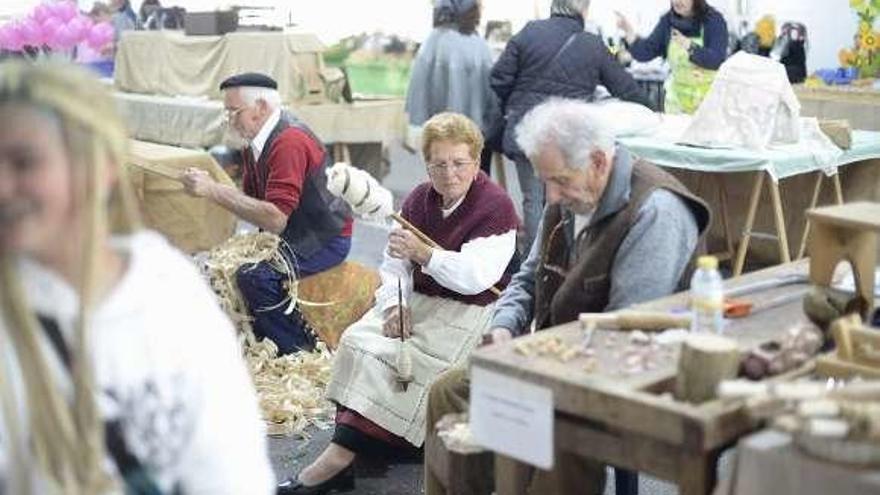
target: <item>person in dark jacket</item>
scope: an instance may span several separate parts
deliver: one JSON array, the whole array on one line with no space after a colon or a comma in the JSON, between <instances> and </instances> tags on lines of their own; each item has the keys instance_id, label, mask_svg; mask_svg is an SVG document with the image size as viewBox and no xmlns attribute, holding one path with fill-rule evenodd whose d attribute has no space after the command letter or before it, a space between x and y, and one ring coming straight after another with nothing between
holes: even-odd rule
<instances>
[{"instance_id":1,"label":"person in dark jacket","mask_svg":"<svg viewBox=\"0 0 880 495\"><path fill-rule=\"evenodd\" d=\"M523 196L523 214L526 234L519 248L526 253L535 237L544 202L544 188L534 173L531 163L518 147L514 130L524 115L531 109L552 96L591 101L598 85L604 85L613 96L648 106L648 100L635 81L613 57L599 37L584 31L584 20L591 0L552 0L550 18L530 22L512 38L492 70L490 83L499 100L506 120L502 143L503 154L516 163L519 181Z\"/></svg>"},{"instance_id":2,"label":"person in dark jacket","mask_svg":"<svg viewBox=\"0 0 880 495\"><path fill-rule=\"evenodd\" d=\"M694 113L711 86L716 71L727 57L728 41L728 31L726 21L721 13L707 4L705 0L672 0L670 10L661 17L650 35L646 38L638 37L629 21L618 12L618 27L624 31L629 50L635 60L648 61L659 56L666 59L672 71L666 85L665 111L669 113Z\"/></svg>"}]
</instances>

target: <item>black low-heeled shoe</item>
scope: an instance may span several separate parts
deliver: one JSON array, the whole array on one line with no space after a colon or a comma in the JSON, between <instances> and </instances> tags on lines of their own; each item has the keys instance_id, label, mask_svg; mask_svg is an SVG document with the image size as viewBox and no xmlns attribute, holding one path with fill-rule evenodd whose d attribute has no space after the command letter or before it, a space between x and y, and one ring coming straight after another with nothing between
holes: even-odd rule
<instances>
[{"instance_id":1,"label":"black low-heeled shoe","mask_svg":"<svg viewBox=\"0 0 880 495\"><path fill-rule=\"evenodd\" d=\"M276 495L322 495L336 492L340 493L352 491L355 485L353 463L348 466L332 477L325 481L316 485L308 486L299 481L297 477L290 478L277 485L276 491Z\"/></svg>"}]
</instances>

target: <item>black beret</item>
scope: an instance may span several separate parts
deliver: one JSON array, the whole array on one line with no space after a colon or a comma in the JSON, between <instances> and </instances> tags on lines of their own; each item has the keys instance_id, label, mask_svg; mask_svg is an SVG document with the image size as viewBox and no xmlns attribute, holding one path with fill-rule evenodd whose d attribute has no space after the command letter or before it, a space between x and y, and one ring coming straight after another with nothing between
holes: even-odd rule
<instances>
[{"instance_id":1,"label":"black beret","mask_svg":"<svg viewBox=\"0 0 880 495\"><path fill-rule=\"evenodd\" d=\"M220 85L220 90L238 87L259 87L273 89L277 90L277 82L267 75L259 73L250 72L232 76L224 80Z\"/></svg>"}]
</instances>

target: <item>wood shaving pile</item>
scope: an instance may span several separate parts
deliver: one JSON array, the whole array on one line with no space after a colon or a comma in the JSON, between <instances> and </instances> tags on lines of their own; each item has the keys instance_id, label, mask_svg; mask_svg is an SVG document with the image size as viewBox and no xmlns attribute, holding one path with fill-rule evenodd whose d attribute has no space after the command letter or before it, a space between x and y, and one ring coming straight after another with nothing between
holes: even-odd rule
<instances>
[{"instance_id":1,"label":"wood shaving pile","mask_svg":"<svg viewBox=\"0 0 880 495\"><path fill-rule=\"evenodd\" d=\"M662 344L655 336L636 330L629 332L596 332L595 337L587 331L581 343L568 343L558 336L544 336L515 342L514 349L516 353L529 358L539 357L561 363L568 363L577 359L576 365L584 372L589 373L601 372L607 374L631 376L653 371L663 366L672 366L675 361L675 345Z\"/></svg>"},{"instance_id":2,"label":"wood shaving pile","mask_svg":"<svg viewBox=\"0 0 880 495\"><path fill-rule=\"evenodd\" d=\"M290 299L278 303L295 303L297 294L297 282L292 269L278 251L281 240L278 236L267 232L256 232L248 234L234 236L208 252L202 266L211 286L219 298L221 306L241 331L253 339L249 313L236 284L236 274L240 267L268 261L289 277L289 281L286 285Z\"/></svg>"},{"instance_id":3,"label":"wood shaving pile","mask_svg":"<svg viewBox=\"0 0 880 495\"><path fill-rule=\"evenodd\" d=\"M257 391L264 420L270 435L303 434L305 428L311 424L323 429L331 423L333 407L324 397L324 390L330 379L332 366L332 355L320 341L314 352L304 352L278 357L276 345L269 338L258 342L254 334L249 313L236 284L236 274L240 267L268 260L289 277L286 287L289 297L278 304L292 308L297 302L297 281L293 270L279 252L280 237L270 233L258 232L233 237L210 251L202 261L202 268L219 300L221 306L237 327L244 355Z\"/></svg>"},{"instance_id":4,"label":"wood shaving pile","mask_svg":"<svg viewBox=\"0 0 880 495\"><path fill-rule=\"evenodd\" d=\"M245 348L245 357L259 397L260 405L269 435L280 435L301 434L310 423L323 430L332 423L333 406L324 397L324 391L331 377L332 363L332 356L327 350L323 343L319 343L315 352L301 352L276 358L277 348L269 338Z\"/></svg>"},{"instance_id":5,"label":"wood shaving pile","mask_svg":"<svg viewBox=\"0 0 880 495\"><path fill-rule=\"evenodd\" d=\"M516 352L526 357L539 356L565 363L570 361L582 353L583 348L578 345L566 344L559 337L553 336L547 336L525 341L516 342L515 347Z\"/></svg>"},{"instance_id":6,"label":"wood shaving pile","mask_svg":"<svg viewBox=\"0 0 880 495\"><path fill-rule=\"evenodd\" d=\"M437 423L436 428L437 435L443 442L446 449L451 452L466 455L480 453L486 450L477 444L474 438L469 423L467 413L463 414L447 414Z\"/></svg>"}]
</instances>

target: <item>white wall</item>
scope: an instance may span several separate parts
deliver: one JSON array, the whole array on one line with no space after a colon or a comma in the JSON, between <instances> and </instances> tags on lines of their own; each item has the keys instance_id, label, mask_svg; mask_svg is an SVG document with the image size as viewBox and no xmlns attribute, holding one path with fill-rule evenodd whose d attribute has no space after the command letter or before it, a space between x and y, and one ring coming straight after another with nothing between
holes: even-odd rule
<instances>
[{"instance_id":1,"label":"white wall","mask_svg":"<svg viewBox=\"0 0 880 495\"><path fill-rule=\"evenodd\" d=\"M783 22L791 20L802 22L806 25L810 39L810 50L808 54L808 70L812 71L819 68L837 67L839 63L837 54L840 49L852 47L854 34L857 28L857 18L855 13L849 6L849 0L752 0L748 3L750 19L755 20L768 13L774 15L779 27Z\"/></svg>"},{"instance_id":2,"label":"white wall","mask_svg":"<svg viewBox=\"0 0 880 495\"><path fill-rule=\"evenodd\" d=\"M289 17L306 29L316 33L326 44L348 35L379 30L398 33L415 39L423 39L431 29L431 0L162 0L163 4L182 6L191 10L211 10L232 4L257 5L275 5L285 20ZM849 0L708 0L711 4L723 12L735 25L739 5L745 6L746 16L752 23L766 13L774 14L779 25L788 20L797 20L807 25L811 41L808 63L811 69L837 66L837 52L844 47L850 47L856 27L856 16L849 7ZM669 8L669 0L592 0L591 17L600 25L607 36L614 35L616 30L613 10L619 10L625 13L643 33L647 33L661 14ZM519 29L526 21L535 17L536 10L541 17L548 15L551 0L484 0L484 19L512 19L515 29ZM0 16L28 12L39 0L0 0ZM95 0L78 0L82 8L87 10ZM141 0L131 0L137 10Z\"/></svg>"}]
</instances>

